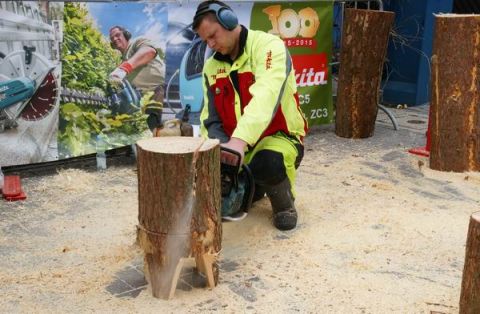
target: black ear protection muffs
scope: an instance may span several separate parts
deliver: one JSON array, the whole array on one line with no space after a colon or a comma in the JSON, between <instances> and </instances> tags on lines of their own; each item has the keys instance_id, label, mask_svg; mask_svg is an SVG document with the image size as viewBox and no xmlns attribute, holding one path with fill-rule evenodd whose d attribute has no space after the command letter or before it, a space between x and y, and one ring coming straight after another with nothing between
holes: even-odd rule
<instances>
[{"instance_id":1,"label":"black ear protection muffs","mask_svg":"<svg viewBox=\"0 0 480 314\"><path fill-rule=\"evenodd\" d=\"M109 29L111 30L115 28L119 29L123 34L123 35L128 42L132 37L131 33L126 29L124 27L118 26L114 26ZM116 49L115 45L111 42L110 43L111 48Z\"/></svg>"},{"instance_id":2,"label":"black ear protection muffs","mask_svg":"<svg viewBox=\"0 0 480 314\"><path fill-rule=\"evenodd\" d=\"M197 11L194 17L194 21L200 16L209 12L214 12L219 23L226 29L230 31L234 29L238 24L238 19L235 13L229 7L223 6L217 3L212 3L208 5L208 6Z\"/></svg>"}]
</instances>

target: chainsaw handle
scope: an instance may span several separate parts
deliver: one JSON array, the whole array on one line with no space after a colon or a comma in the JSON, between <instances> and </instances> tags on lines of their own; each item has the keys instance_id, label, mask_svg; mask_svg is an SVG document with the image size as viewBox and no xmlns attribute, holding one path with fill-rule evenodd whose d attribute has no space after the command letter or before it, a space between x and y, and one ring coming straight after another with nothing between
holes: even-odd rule
<instances>
[{"instance_id":1,"label":"chainsaw handle","mask_svg":"<svg viewBox=\"0 0 480 314\"><path fill-rule=\"evenodd\" d=\"M232 189L238 190L238 174L240 170L241 154L234 150L224 147L220 146L220 150L226 152L235 156L237 161L234 165L229 164L221 162L222 187L222 197L229 195Z\"/></svg>"},{"instance_id":2,"label":"chainsaw handle","mask_svg":"<svg viewBox=\"0 0 480 314\"><path fill-rule=\"evenodd\" d=\"M240 166L240 163L242 158L241 154L237 151L226 147L220 146L220 150L226 152L235 156L237 161L236 162L234 166L238 168L239 170Z\"/></svg>"}]
</instances>

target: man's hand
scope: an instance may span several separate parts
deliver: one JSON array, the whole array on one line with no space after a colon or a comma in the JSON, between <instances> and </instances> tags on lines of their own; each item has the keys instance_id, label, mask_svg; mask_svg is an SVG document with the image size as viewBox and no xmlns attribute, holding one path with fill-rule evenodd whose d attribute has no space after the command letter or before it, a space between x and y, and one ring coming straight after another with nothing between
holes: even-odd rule
<instances>
[{"instance_id":1,"label":"man's hand","mask_svg":"<svg viewBox=\"0 0 480 314\"><path fill-rule=\"evenodd\" d=\"M110 73L109 78L112 81L121 81L125 78L127 74L131 73L133 70L133 66L128 62L126 61L124 62L112 72Z\"/></svg>"},{"instance_id":2,"label":"man's hand","mask_svg":"<svg viewBox=\"0 0 480 314\"><path fill-rule=\"evenodd\" d=\"M111 72L109 76L109 80L114 82L117 81L121 81L126 77L127 73L127 72L120 68L116 68L113 72Z\"/></svg>"},{"instance_id":3,"label":"man's hand","mask_svg":"<svg viewBox=\"0 0 480 314\"><path fill-rule=\"evenodd\" d=\"M221 144L221 146L237 151L241 156L240 164L244 163L243 162L245 149L247 145L247 143L241 139L235 138L232 137L227 143ZM221 151L221 162L226 164L235 165L237 160L237 156L234 155L225 151Z\"/></svg>"}]
</instances>

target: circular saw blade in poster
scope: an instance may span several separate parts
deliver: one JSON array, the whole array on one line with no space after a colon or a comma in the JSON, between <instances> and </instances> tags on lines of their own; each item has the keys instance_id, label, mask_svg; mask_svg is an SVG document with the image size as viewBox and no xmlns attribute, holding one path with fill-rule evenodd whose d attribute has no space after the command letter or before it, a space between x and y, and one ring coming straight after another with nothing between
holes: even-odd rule
<instances>
[{"instance_id":1,"label":"circular saw blade in poster","mask_svg":"<svg viewBox=\"0 0 480 314\"><path fill-rule=\"evenodd\" d=\"M0 166L9 166L52 161L58 159L57 136L58 128L59 92L58 83L61 79L60 49L62 40L63 3L48 1L0 1L0 8L0 144Z\"/></svg>"}]
</instances>

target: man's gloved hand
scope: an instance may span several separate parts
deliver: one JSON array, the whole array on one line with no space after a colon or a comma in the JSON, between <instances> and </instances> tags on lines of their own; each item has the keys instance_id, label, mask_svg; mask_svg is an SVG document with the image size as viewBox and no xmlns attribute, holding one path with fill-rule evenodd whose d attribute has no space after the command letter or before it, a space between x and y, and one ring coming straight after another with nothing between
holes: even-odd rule
<instances>
[{"instance_id":1,"label":"man's gloved hand","mask_svg":"<svg viewBox=\"0 0 480 314\"><path fill-rule=\"evenodd\" d=\"M244 163L243 162L245 151L247 144L246 142L238 138L232 137L229 141L220 145L223 147L229 148L229 149L237 151L241 156L241 160L240 164ZM234 155L223 150L222 149L220 158L222 163L223 163L231 165L235 165L237 161L237 156Z\"/></svg>"},{"instance_id":2,"label":"man's gloved hand","mask_svg":"<svg viewBox=\"0 0 480 314\"><path fill-rule=\"evenodd\" d=\"M131 64L126 61L125 61L118 67L113 71L110 73L109 78L110 81L122 81L127 75L133 71L133 68Z\"/></svg>"}]
</instances>

